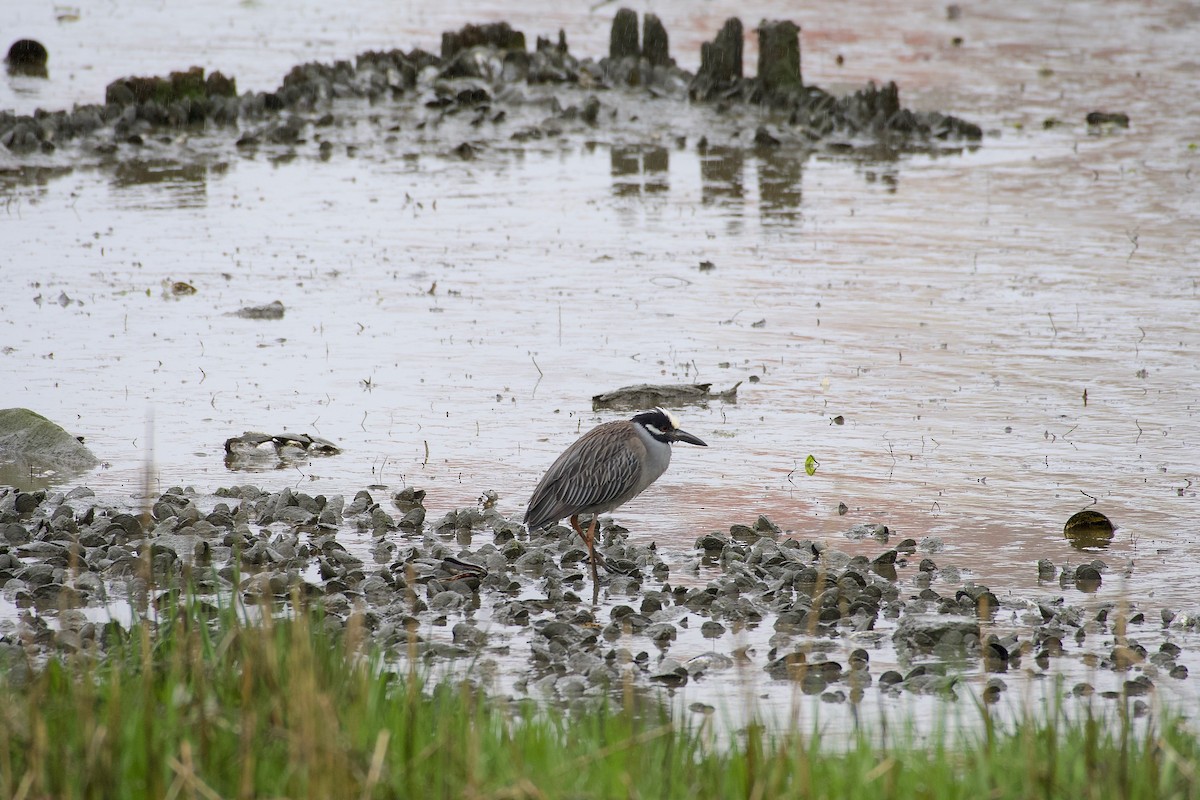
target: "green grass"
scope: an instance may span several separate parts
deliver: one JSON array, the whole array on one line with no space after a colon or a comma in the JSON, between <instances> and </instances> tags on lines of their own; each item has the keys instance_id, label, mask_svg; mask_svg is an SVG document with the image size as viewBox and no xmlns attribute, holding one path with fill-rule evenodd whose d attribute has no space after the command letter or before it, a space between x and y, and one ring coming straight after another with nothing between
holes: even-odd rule
<instances>
[{"instance_id":1,"label":"green grass","mask_svg":"<svg viewBox=\"0 0 1200 800\"><path fill-rule=\"evenodd\" d=\"M1179 723L1165 720L1134 733L1127 720L1028 718L1003 727L985 716L973 732L938 736L923 746L908 738L883 746L862 740L826 749L811 735L769 735L757 725L715 747L706 732L675 724L661 708L558 710L490 701L466 684L426 686L417 675L398 676L383 669L380 656L364 650L356 625L332 633L314 613L262 625L245 623L236 613L183 602L156 625L141 623L112 643L103 657L72 655L33 670L0 672L0 798L213 798L217 797L364 798L856 798L1184 798L1200 796L1198 738Z\"/></svg>"}]
</instances>

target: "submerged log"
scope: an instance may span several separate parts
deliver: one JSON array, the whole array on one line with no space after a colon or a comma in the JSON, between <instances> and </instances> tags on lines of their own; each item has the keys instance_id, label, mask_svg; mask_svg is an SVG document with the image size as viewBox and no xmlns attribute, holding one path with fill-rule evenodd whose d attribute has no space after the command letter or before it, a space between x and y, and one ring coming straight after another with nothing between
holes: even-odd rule
<instances>
[{"instance_id":1,"label":"submerged log","mask_svg":"<svg viewBox=\"0 0 1200 800\"><path fill-rule=\"evenodd\" d=\"M642 384L625 387L593 396L592 400L593 410L608 409L635 411L661 406L668 407L683 405L704 405L713 400L720 400L729 403L737 403L737 390L740 385L740 381L725 391L711 392L711 383L668 385Z\"/></svg>"}]
</instances>

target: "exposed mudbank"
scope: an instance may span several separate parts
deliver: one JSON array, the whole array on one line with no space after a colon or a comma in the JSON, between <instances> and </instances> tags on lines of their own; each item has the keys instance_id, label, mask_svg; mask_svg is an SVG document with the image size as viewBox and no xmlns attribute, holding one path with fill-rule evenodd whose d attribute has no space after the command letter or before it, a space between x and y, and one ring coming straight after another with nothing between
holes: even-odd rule
<instances>
[{"instance_id":1,"label":"exposed mudbank","mask_svg":"<svg viewBox=\"0 0 1200 800\"><path fill-rule=\"evenodd\" d=\"M934 560L940 541L895 538L883 525L859 525L846 537L879 543L873 559L789 534L765 518L699 537L692 553L667 554L607 520L597 547L611 568L601 580L601 603L588 605L587 552L565 526L533 535L495 510L495 493L485 493L478 505L427 518L425 491L407 488L381 504L365 489L350 500L241 485L206 496L175 487L150 502L145 515L95 503L94 493L0 490L0 576L4 600L23 610L17 620L3 623L4 660L39 659L51 653L104 650L110 623L87 610L125 609L152 619L160 594L191 584L204 596L285 605L300 598L320 605L333 629L354 623L396 660L414 657L479 681L502 676L501 691L569 701L634 685L679 687L694 681L720 683L737 668L740 681L749 667L774 682L795 682L800 691L836 703L858 703L868 691L956 697L973 674L985 699L996 701L1005 688L1004 673L1019 670L1033 678L1088 673L1068 686L1075 696L1142 696L1162 681L1187 678L1184 648L1200 644L1197 619L1174 611L1110 605L1094 609L1062 599L1039 602L998 595ZM1078 578L1078 570L1041 566L1066 589ZM1095 561L1080 568L1097 575L1108 566Z\"/></svg>"},{"instance_id":2,"label":"exposed mudbank","mask_svg":"<svg viewBox=\"0 0 1200 800\"><path fill-rule=\"evenodd\" d=\"M156 152L183 160L195 157L187 140L200 134L232 137L241 148L274 145L296 148L314 139L326 158L335 145L319 134L324 128L344 128L357 111L337 101L366 100L372 111L373 135L412 132L458 114L471 116L472 141L449 143L465 158L486 143L557 136L569 124L608 130L613 137L649 138L651 133L635 125L640 113L628 103L632 96L656 100L653 135L669 134L714 143L735 141L748 125L755 133L741 143L751 147L833 148L885 147L897 150L928 150L980 140L979 126L941 112L916 112L902 107L896 84L872 85L840 98L801 80L799 27L790 22L763 22L757 31L761 43L757 75L742 76L742 22L731 18L713 41L704 45L700 70L695 75L677 66L670 56L667 33L656 17L647 14L640 39L635 12L622 10L615 17L609 55L598 59L573 55L561 30L556 40L538 37L534 50L526 50L526 37L503 22L444 33L439 55L418 49L360 53L354 60L297 65L274 91L236 93L236 78L196 67L164 77L126 77L110 82L103 103L24 115L0 112L0 142L6 150L0 170L15 172L144 158ZM734 129L683 112L696 102ZM519 113L533 105L536 115ZM362 142L339 142L353 148Z\"/></svg>"}]
</instances>

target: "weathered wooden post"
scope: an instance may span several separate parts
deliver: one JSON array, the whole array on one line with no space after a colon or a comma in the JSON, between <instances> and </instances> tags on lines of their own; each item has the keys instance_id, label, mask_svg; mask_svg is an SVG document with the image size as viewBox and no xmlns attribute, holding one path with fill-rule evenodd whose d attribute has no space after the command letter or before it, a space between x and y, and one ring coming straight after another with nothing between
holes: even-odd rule
<instances>
[{"instance_id":1,"label":"weathered wooden post","mask_svg":"<svg viewBox=\"0 0 1200 800\"><path fill-rule=\"evenodd\" d=\"M743 27L741 21L735 17L727 20L713 42L703 43L701 47L701 65L688 91L694 99L709 99L715 92L733 85L742 78L743 44Z\"/></svg>"},{"instance_id":2,"label":"weathered wooden post","mask_svg":"<svg viewBox=\"0 0 1200 800\"><path fill-rule=\"evenodd\" d=\"M803 87L801 73L800 60L799 27L790 21L771 21L763 20L758 28L759 46L758 76L765 94L769 96Z\"/></svg>"},{"instance_id":3,"label":"weathered wooden post","mask_svg":"<svg viewBox=\"0 0 1200 800\"><path fill-rule=\"evenodd\" d=\"M669 41L667 32L658 16L647 13L643 20L642 55L651 66L668 66L671 61L669 54Z\"/></svg>"},{"instance_id":4,"label":"weathered wooden post","mask_svg":"<svg viewBox=\"0 0 1200 800\"><path fill-rule=\"evenodd\" d=\"M611 29L609 58L615 60L627 57L637 58L640 53L638 27L638 17L636 12L627 8L622 8L616 13Z\"/></svg>"}]
</instances>

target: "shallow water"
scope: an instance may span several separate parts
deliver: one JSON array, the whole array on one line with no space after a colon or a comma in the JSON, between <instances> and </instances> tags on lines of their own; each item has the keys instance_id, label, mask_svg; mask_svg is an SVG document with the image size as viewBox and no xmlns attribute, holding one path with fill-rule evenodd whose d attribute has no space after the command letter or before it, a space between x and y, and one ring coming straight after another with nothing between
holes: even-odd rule
<instances>
[{"instance_id":1,"label":"shallow water","mask_svg":"<svg viewBox=\"0 0 1200 800\"><path fill-rule=\"evenodd\" d=\"M1184 6L1078 3L1047 12L1037 3L970 9L953 23L938 2L895 14L876 3L803 13L805 79L833 88L895 78L905 105L943 109L980 123L989 134L975 151L883 159L695 146L701 135L731 124L689 109L657 141L629 143L600 130L524 146L499 138L470 162L449 153L470 131L451 128L416 133L406 119L395 137L320 160L312 143L291 158L269 149L243 154L219 137L149 147L143 164L91 167L6 185L0 228L7 291L0 298L0 406L29 406L84 436L106 466L64 485L84 484L117 501L142 493L144 459L153 454L153 491L184 484L206 491L240 482L350 495L367 485L426 487L433 515L498 491L502 511L517 516L542 471L580 432L613 415L591 412L591 395L631 383L704 381L721 390L742 380L737 403L681 410L684 427L710 442L707 450L680 446L667 476L615 516L682 566L698 535L765 514L783 527L852 552L876 552L841 536L855 522L883 522L900 536L940 537L946 548L933 556L1007 597L1086 599L1073 588L1037 584L1037 559L1072 565L1098 556L1073 550L1061 536L1064 520L1085 506L1105 512L1118 526L1098 602L1134 597L1146 607L1193 608L1199 587L1196 483L1200 482L1198 219L1196 134L1178 99L1192 95L1198 17ZM42 39L52 51L50 80L0 79L0 108L62 107L99 100L109 79L200 64L238 76L240 89L272 89L292 64L388 47L437 49L440 31L467 21L506 18L531 38L564 27L575 53L603 54L612 11L448 3L431 9L365 2L338 9L239 2L147 10L119 3L58 24L23 6L8 30ZM246 430L313 432L339 443L345 453L266 475L229 472L221 443ZM657 5L685 67L734 7L727 3ZM1130 130L1088 131L1082 117L1094 109L1129 112ZM231 313L280 299L288 310L281 321L242 320ZM744 22L794 13L770 3L742 13ZM631 99L652 133L661 104ZM174 296L172 281L193 285L195 295ZM803 471L809 453L820 463L813 477Z\"/></svg>"}]
</instances>

